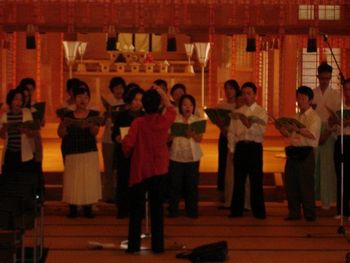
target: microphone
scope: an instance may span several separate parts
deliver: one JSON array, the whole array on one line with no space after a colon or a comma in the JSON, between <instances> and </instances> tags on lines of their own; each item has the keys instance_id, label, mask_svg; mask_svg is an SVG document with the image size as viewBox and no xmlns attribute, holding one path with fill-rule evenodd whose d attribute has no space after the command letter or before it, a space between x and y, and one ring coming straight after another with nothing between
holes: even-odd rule
<instances>
[{"instance_id":1,"label":"microphone","mask_svg":"<svg viewBox=\"0 0 350 263\"><path fill-rule=\"evenodd\" d=\"M323 40L326 41L327 41L329 36L325 33L323 32L319 32L320 35L323 36Z\"/></svg>"}]
</instances>

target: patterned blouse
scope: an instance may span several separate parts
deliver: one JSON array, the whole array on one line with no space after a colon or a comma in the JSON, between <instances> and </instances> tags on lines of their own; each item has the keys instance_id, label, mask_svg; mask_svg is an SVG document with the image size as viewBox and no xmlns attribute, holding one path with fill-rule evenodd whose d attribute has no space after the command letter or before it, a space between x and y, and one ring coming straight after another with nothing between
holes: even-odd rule
<instances>
[{"instance_id":1,"label":"patterned blouse","mask_svg":"<svg viewBox=\"0 0 350 263\"><path fill-rule=\"evenodd\" d=\"M17 129L10 129L12 130L8 130L7 136L8 136L7 150L14 152L20 152L21 150L21 134L19 130ZM23 119L23 115L22 111L18 113L8 112L7 115L8 124L12 125L13 123L14 125L22 123Z\"/></svg>"}]
</instances>

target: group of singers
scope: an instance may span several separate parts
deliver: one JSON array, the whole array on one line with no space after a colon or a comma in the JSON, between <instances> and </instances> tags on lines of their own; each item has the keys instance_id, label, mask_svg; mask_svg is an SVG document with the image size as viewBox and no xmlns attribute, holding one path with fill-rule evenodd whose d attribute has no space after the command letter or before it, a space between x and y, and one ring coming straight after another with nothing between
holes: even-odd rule
<instances>
[{"instance_id":1,"label":"group of singers","mask_svg":"<svg viewBox=\"0 0 350 263\"><path fill-rule=\"evenodd\" d=\"M68 98L60 108L58 134L62 141L61 148L64 164L63 189L63 201L69 204L68 218L78 217L78 206L83 206L84 217L94 218L93 205L100 200L117 203L117 218L129 218L129 247L127 252L132 253L140 250L141 221L144 215L145 192L148 192L152 222L152 248L155 253L164 251L163 230L163 200L165 195L168 202L168 217L180 216L179 201L183 197L185 201L185 212L188 217L198 218L198 195L199 165L202 154L200 143L203 136L188 128L184 136L173 136L169 131L173 123L191 124L203 118L203 113L197 109L194 97L188 94L184 84L175 84L168 95L167 83L159 78L147 92L135 83L126 84L122 77L111 78L109 88L112 96L103 99L106 111L103 115L90 105L90 89L86 83L76 78L67 81ZM341 100L340 93L331 87L332 67L324 62L318 68L319 86L314 89L302 85L296 91L298 111L294 117L302 126L289 122L274 124L288 142L286 149L285 184L289 212L285 220L300 220L302 215L307 222L316 220L315 200L319 198L324 209L329 209L331 203L337 200L337 217L341 210L341 157L340 119L336 112L340 110ZM258 219L266 218L263 188L263 141L269 117L266 110L256 103L257 86L252 82L246 82L241 86L234 80L229 80L224 83L225 100L216 107L232 111L232 117L228 126L220 126L218 178L218 191L224 191L224 207L230 208L230 217L241 217L247 209L251 209L252 215ZM8 110L1 117L0 136L5 139L2 162L2 176L10 176L17 173L34 172L42 176L42 148L40 128L33 130L24 125L9 129L10 125L33 120L35 83L34 79L26 78L21 81L17 88L9 91L6 100ZM349 216L350 116L346 115L344 122L344 174L343 215ZM100 177L96 135L103 124L104 128L102 139L102 150L105 173ZM344 83L344 110L350 110L350 78Z\"/></svg>"},{"instance_id":2,"label":"group of singers","mask_svg":"<svg viewBox=\"0 0 350 263\"><path fill-rule=\"evenodd\" d=\"M341 120L339 112L341 108L341 96L339 90L331 87L332 67L326 63L321 63L318 68L317 77L319 81L319 86L313 89L306 86L300 86L296 91L296 99L298 107L297 113L293 118L299 122L302 126L290 122L282 123L276 122L275 126L287 140L285 172L284 180L289 212L285 220L300 220L302 215L306 221L314 221L316 217L316 199L320 199L322 209L329 210L332 202L337 201L337 213L334 218L340 218L341 212L341 203L343 203L343 216L350 217L349 195L350 187L349 183L350 161L349 151L350 131L350 120L348 112L350 104L350 79L345 80L343 87L344 97L344 153L341 157ZM251 209L254 217L262 219L266 216L263 193L262 158L262 144L268 118L266 111L256 103L256 86L250 82L244 83L239 90L238 82L230 80L224 84L226 98L225 102L218 105L219 108L230 109L234 112L243 113L240 118L232 119L229 126L221 128L219 143L218 182L217 186L219 191L224 191L224 199L223 207L229 207L231 211L230 217L241 217L246 209ZM343 159L344 169L343 195L341 195L341 163ZM242 117L242 115L257 117L265 122L258 122ZM245 180L248 175L250 180Z\"/></svg>"}]
</instances>

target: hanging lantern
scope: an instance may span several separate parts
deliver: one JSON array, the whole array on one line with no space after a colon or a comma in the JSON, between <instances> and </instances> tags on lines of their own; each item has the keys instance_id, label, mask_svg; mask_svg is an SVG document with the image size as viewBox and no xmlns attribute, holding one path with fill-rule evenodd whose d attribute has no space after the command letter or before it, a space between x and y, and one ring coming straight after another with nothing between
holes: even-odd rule
<instances>
[{"instance_id":1,"label":"hanging lantern","mask_svg":"<svg viewBox=\"0 0 350 263\"><path fill-rule=\"evenodd\" d=\"M307 52L317 52L317 40L316 38L317 32L316 28L310 27L309 30L309 32L307 44Z\"/></svg>"},{"instance_id":2,"label":"hanging lantern","mask_svg":"<svg viewBox=\"0 0 350 263\"><path fill-rule=\"evenodd\" d=\"M191 59L194 49L194 44L190 43L185 43L187 44L184 44L187 57L188 57L188 65L186 67L185 71L189 73L194 73L194 71L193 67L191 63Z\"/></svg>"},{"instance_id":3,"label":"hanging lantern","mask_svg":"<svg viewBox=\"0 0 350 263\"><path fill-rule=\"evenodd\" d=\"M117 43L118 41L115 26L113 25L109 25L107 32L107 36L106 49L108 51L115 51L116 49Z\"/></svg>"},{"instance_id":4,"label":"hanging lantern","mask_svg":"<svg viewBox=\"0 0 350 263\"><path fill-rule=\"evenodd\" d=\"M204 107L205 105L205 97L204 78L204 68L206 65L208 61L209 57L209 53L211 44L208 42L196 42L198 43L194 43L197 55L198 60L201 65L201 106Z\"/></svg>"},{"instance_id":5,"label":"hanging lantern","mask_svg":"<svg viewBox=\"0 0 350 263\"><path fill-rule=\"evenodd\" d=\"M194 43L196 50L198 61L199 61L201 65L205 67L207 63L209 56L210 47L210 43L208 42L196 42L198 43Z\"/></svg>"},{"instance_id":6,"label":"hanging lantern","mask_svg":"<svg viewBox=\"0 0 350 263\"><path fill-rule=\"evenodd\" d=\"M79 46L78 47L78 51L80 58L80 64L78 66L78 71L83 72L87 71L86 70L85 64L83 64L83 57L85 53L87 45L87 42L80 42Z\"/></svg>"},{"instance_id":7,"label":"hanging lantern","mask_svg":"<svg viewBox=\"0 0 350 263\"><path fill-rule=\"evenodd\" d=\"M76 58L77 53L78 49L79 46L81 42L77 41L63 41L64 50L65 54L65 58L66 58L68 64L73 64Z\"/></svg>"},{"instance_id":8,"label":"hanging lantern","mask_svg":"<svg viewBox=\"0 0 350 263\"><path fill-rule=\"evenodd\" d=\"M248 28L247 39L246 52L255 52L256 50L256 44L255 31L254 27L250 27Z\"/></svg>"},{"instance_id":9,"label":"hanging lantern","mask_svg":"<svg viewBox=\"0 0 350 263\"><path fill-rule=\"evenodd\" d=\"M73 64L75 61L79 45L80 45L80 42L78 41L63 41L63 45L66 59L69 69L69 78L72 78L73 69L72 68Z\"/></svg>"},{"instance_id":10,"label":"hanging lantern","mask_svg":"<svg viewBox=\"0 0 350 263\"><path fill-rule=\"evenodd\" d=\"M279 48L279 38L277 37L273 39L273 49L278 50Z\"/></svg>"},{"instance_id":11,"label":"hanging lantern","mask_svg":"<svg viewBox=\"0 0 350 263\"><path fill-rule=\"evenodd\" d=\"M33 24L29 24L28 26L27 24L26 41L26 48L29 49L36 49L35 31L35 28Z\"/></svg>"},{"instance_id":12,"label":"hanging lantern","mask_svg":"<svg viewBox=\"0 0 350 263\"><path fill-rule=\"evenodd\" d=\"M175 52L177 50L176 37L176 28L173 26L169 26L168 30L167 45L167 51L170 52Z\"/></svg>"}]
</instances>

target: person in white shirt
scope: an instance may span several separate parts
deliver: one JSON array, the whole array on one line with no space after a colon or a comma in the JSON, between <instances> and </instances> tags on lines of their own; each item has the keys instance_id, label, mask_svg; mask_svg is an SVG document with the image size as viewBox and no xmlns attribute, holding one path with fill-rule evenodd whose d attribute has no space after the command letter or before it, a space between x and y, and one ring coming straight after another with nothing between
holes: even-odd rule
<instances>
[{"instance_id":1,"label":"person in white shirt","mask_svg":"<svg viewBox=\"0 0 350 263\"><path fill-rule=\"evenodd\" d=\"M318 72L319 86L313 90L314 94L312 105L322 120L322 125L320 138L318 147L316 148L315 185L315 189L316 199L320 199L321 203L323 209L329 209L331 205L336 199L336 179L335 168L333 159L334 147L336 137L328 125L328 120L330 116L330 111L336 112L337 108L336 108L340 103L340 93L332 88L330 85L330 81L332 77L332 67L326 63L321 63L318 68Z\"/></svg>"},{"instance_id":2,"label":"person in white shirt","mask_svg":"<svg viewBox=\"0 0 350 263\"><path fill-rule=\"evenodd\" d=\"M343 137L344 141L343 144L344 154L343 156L344 166L343 199L343 215L350 218L350 207L349 203L350 197L350 192L349 188L350 182L350 118L344 114L344 118ZM340 131L341 120L339 116L331 116L329 122L330 126L335 128L337 136L337 139L335 143L334 158L335 165L337 178L337 218L340 218L341 210L341 152L341 129ZM343 87L344 97L344 111L350 111L350 78L345 80ZM339 105L337 110L340 110L340 105Z\"/></svg>"},{"instance_id":3,"label":"person in white shirt","mask_svg":"<svg viewBox=\"0 0 350 263\"><path fill-rule=\"evenodd\" d=\"M102 178L102 200L106 202L114 203L115 198L116 180L115 170L113 164L114 160L114 156L115 146L112 140L112 120L110 115L108 114L112 111L117 111L121 110L125 103L123 99L123 94L126 84L123 78L119 77L115 77L110 80L109 89L113 96L106 99L108 103L110 108L106 114L106 119L104 131L102 137L102 153L104 165L104 172Z\"/></svg>"},{"instance_id":4,"label":"person in white shirt","mask_svg":"<svg viewBox=\"0 0 350 263\"><path fill-rule=\"evenodd\" d=\"M198 192L199 170L200 159L202 156L202 151L200 147L200 142L202 139L202 134L198 134L191 130L187 130L187 137L174 137L172 143L170 151L170 160L169 171L171 196L169 202L169 217L177 217L179 214L179 202L183 192L184 193L186 212L187 216L193 218L198 218ZM174 122L185 123L192 123L201 119L195 115L195 100L193 96L187 94L182 96L179 102L179 113Z\"/></svg>"},{"instance_id":5,"label":"person in white shirt","mask_svg":"<svg viewBox=\"0 0 350 263\"><path fill-rule=\"evenodd\" d=\"M220 134L218 142L218 162L217 185L217 190L222 191L226 190L225 187L225 182L226 178L225 178L227 159L227 152L228 154L227 145L227 135L228 127L222 127L220 130ZM234 111L236 107L236 102L235 104L237 94L241 91L238 82L235 80L227 80L224 84L225 97L225 101L220 102L217 106L217 108Z\"/></svg>"},{"instance_id":6,"label":"person in white shirt","mask_svg":"<svg viewBox=\"0 0 350 263\"><path fill-rule=\"evenodd\" d=\"M266 215L263 190L263 149L262 144L268 118L265 109L264 109L256 103L256 93L257 89L254 83L250 82L246 82L241 86L242 95L245 100L245 105L238 109L237 112L241 115L236 119L232 120L233 131L235 131L234 136L235 145L234 156L234 185L233 194L229 217L239 217L243 216L244 207L245 185L246 179L248 175L250 180L251 206L253 217L260 219L265 219ZM260 120L260 123L246 117L253 117Z\"/></svg>"},{"instance_id":7,"label":"person in white shirt","mask_svg":"<svg viewBox=\"0 0 350 263\"><path fill-rule=\"evenodd\" d=\"M286 149L287 160L285 166L285 187L287 195L289 213L285 220L299 220L301 217L301 208L302 206L304 218L308 221L314 221L316 217L315 208L314 176L315 166L315 157L314 153L315 149L318 145L321 127L321 120L317 113L312 109L311 104L313 97L313 92L311 88L304 86L297 88L297 101L300 112L294 117L305 127L299 127L295 124L288 124L280 126L276 125L283 136L289 138L289 145Z\"/></svg>"}]
</instances>

